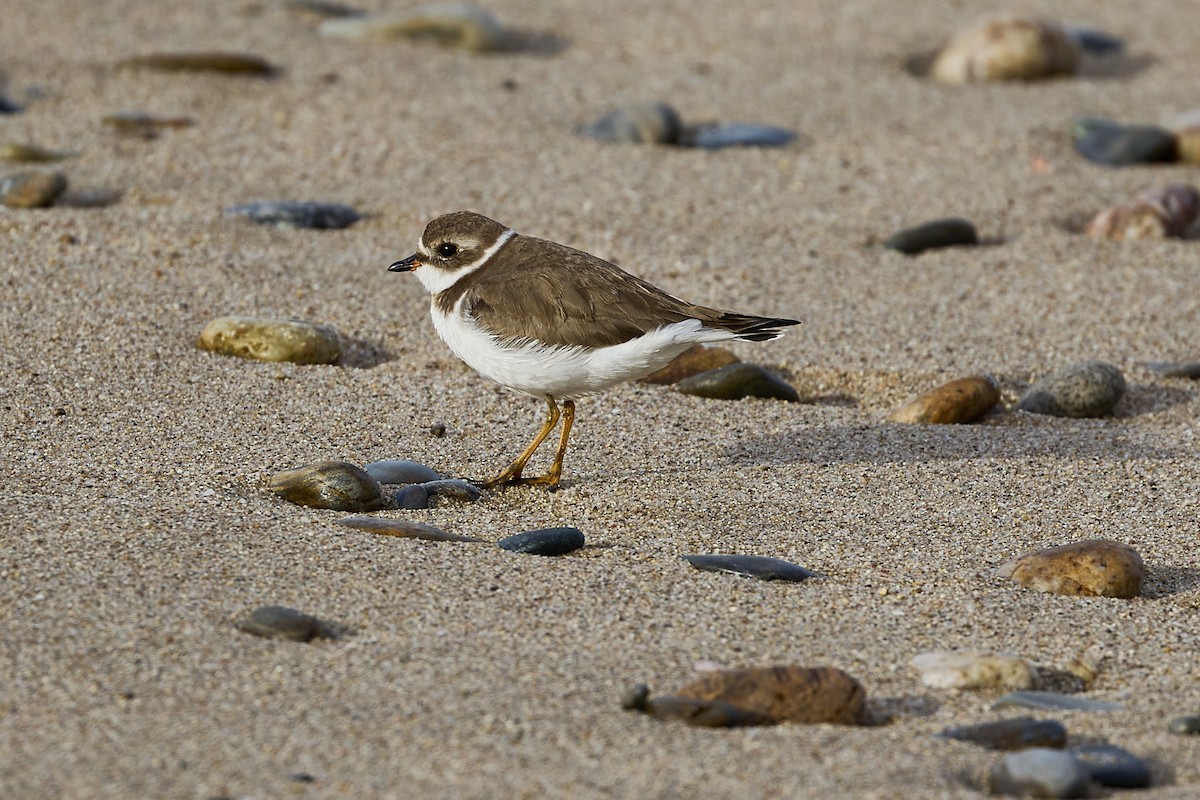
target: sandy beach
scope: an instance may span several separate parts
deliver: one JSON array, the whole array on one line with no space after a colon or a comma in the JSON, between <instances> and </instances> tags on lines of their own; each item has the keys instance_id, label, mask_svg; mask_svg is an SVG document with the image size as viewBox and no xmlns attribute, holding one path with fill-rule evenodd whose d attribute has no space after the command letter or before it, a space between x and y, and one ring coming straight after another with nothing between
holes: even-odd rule
<instances>
[{"instance_id":1,"label":"sandy beach","mask_svg":"<svg viewBox=\"0 0 1200 800\"><path fill-rule=\"evenodd\" d=\"M483 7L537 46L485 55L419 42L357 42L318 36L319 17L272 1L8 0L0 30L0 93L25 110L0 116L0 138L73 154L55 165L0 164L0 172L60 170L71 184L50 209L0 209L0 454L5 486L1 572L0 795L13 798L977 798L998 752L935 736L944 728L1024 715L1061 720L1074 743L1111 742L1147 760L1154 782L1138 798L1200 797L1200 737L1169 734L1168 719L1200 712L1200 476L1196 455L1200 387L1150 370L1148 362L1200 360L1200 240L1106 242L1079 235L1086 218L1153 185L1200 183L1196 165L1096 166L1074 152L1070 121L1084 115L1157 125L1200 105L1200 5L1191 0L981 3L805 0L754 3L494 0ZM486 540L466 545L384 537L336 526L347 513L290 505L266 490L273 473L322 460L414 459L450 477L485 477L520 452L541 422L542 402L498 389L457 360L433 332L428 298L414 276L389 273L434 216L463 208L600 256L694 303L804 321L778 341L729 346L793 384L805 402L700 400L665 387L629 383L581 402L561 490L516 487L422 510L375 512ZM874 724L703 729L622 710L621 696L637 682L664 693L693 680L695 664L837 666L862 682ZM1040 82L949 87L909 74L905 61L991 11L1039 12L1123 38L1123 54L1087 61L1080 75ZM911 659L925 650L995 650L1059 671L1085 651L1101 668L1082 696L1121 704L1105 713L991 708L1003 690L955 691L923 686ZM1128 600L1040 594L995 575L996 566L1024 552L1095 537L1131 544L1147 564L1142 596ZM745 121L794 129L801 138L788 147L715 150L597 143L575 128L624 103L667 101L688 121ZM296 318L336 327L346 346L340 365L311 366L224 357L195 347L201 328L224 314ZM1072 420L1013 411L1018 396L1036 379L1088 359L1119 366L1129 387L1112 416ZM976 425L888 424L886 412L942 382L981 372L996 376L1002 405ZM365 219L343 230L277 229L222 213L253 200L319 200L353 205ZM279 68L273 78L118 67L134 55L205 50L255 54ZM248 636L234 623L258 606L293 606L339 626L347 635L306 644ZM949 215L972 220L985 244L904 256L880 245L896 229ZM794 584L697 571L679 556L694 553L762 554L799 563L822 576ZM579 527L588 546L562 558L512 554L490 544L511 533L551 526ZM119 134L101 119L128 110L195 121L148 138Z\"/></svg>"}]
</instances>

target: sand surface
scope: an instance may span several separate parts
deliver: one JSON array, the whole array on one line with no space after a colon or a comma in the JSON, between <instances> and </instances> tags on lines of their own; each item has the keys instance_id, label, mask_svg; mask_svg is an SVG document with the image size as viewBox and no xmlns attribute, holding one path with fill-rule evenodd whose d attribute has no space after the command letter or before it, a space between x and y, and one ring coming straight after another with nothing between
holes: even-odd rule
<instances>
[{"instance_id":1,"label":"sand surface","mask_svg":"<svg viewBox=\"0 0 1200 800\"><path fill-rule=\"evenodd\" d=\"M1104 169L1074 155L1068 121L1082 113L1150 123L1198 105L1200 5L1191 0L1015 3L1125 37L1127 55L1076 80L949 89L912 77L903 60L996 7L992 3L866 0L487 3L502 23L541 35L542 51L480 57L423 43L359 44L317 37L316 19L269 2L5 0L0 67L24 114L0 117L1 138L72 151L68 202L44 211L0 211L0 460L2 471L0 794L12 798L531 797L979 797L977 777L998 755L933 735L944 727L1020 714L990 710L998 691L952 693L923 687L909 660L927 649L998 649L1058 669L1089 648L1104 660L1088 696L1124 704L1109 714L1057 713L1076 742L1108 740L1150 759L1158 785L1140 798L1200 795L1200 741L1167 734L1169 717L1200 712L1197 384L1148 372L1145 361L1200 359L1200 242L1117 244L1082 239L1069 225L1152 184L1198 181L1195 167ZM499 391L458 362L434 335L419 282L387 271L435 214L466 208L608 258L692 301L805 321L780 341L734 349L787 377L811 403L701 401L662 387L627 385L582 402L561 492L521 488L398 516L490 540L534 527L577 525L591 547L559 560L515 555L493 547L397 540L335 527L342 513L289 506L264 489L271 473L322 459L414 458L450 475L485 476L520 451L540 420L539 402ZM620 695L636 681L665 692L690 680L698 659L734 666L835 665L858 677L886 726L704 730L621 711ZM988 370L1001 382L1006 409L1033 379L1088 358L1119 365L1130 387L1113 418L1073 421L1002 412L980 425L935 429L884 424L886 411L942 381ZM993 576L996 565L1025 550L1092 537L1115 537L1138 548L1150 570L1143 598L1128 601L1040 595ZM595 144L571 131L616 104L667 100L687 119L762 122L802 131L803 146L718 152ZM193 346L201 327L221 314L297 317L336 326L351 344L343 366L274 365L213 355ZM275 229L221 216L223 208L255 199L320 199L351 204L370 217L341 232ZM275 80L116 69L122 57L201 48L252 52L282 67ZM249 637L233 621L261 604L292 605L354 630L340 641L304 645ZM970 218L995 245L904 257L877 244L896 228L949 214ZM780 585L696 571L677 556L692 552L761 554L794 560L826 577ZM124 109L194 117L197 125L147 141L118 136L99 120ZM106 190L122 193L112 205L86 207Z\"/></svg>"}]
</instances>

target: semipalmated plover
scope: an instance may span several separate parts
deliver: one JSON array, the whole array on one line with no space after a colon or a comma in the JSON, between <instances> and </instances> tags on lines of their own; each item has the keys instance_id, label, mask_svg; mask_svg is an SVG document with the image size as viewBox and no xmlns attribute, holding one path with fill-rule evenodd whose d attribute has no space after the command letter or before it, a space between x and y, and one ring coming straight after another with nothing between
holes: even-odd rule
<instances>
[{"instance_id":1,"label":"semipalmated plover","mask_svg":"<svg viewBox=\"0 0 1200 800\"><path fill-rule=\"evenodd\" d=\"M488 488L511 482L557 486L575 413L576 398L656 372L694 344L736 339L762 341L778 338L785 327L800 324L796 320L736 314L687 303L597 257L553 242L522 235L487 217L460 210L431 220L418 243L418 253L390 265L390 272L414 272L430 295L434 328L453 353L479 373L510 390L546 399L547 413L544 424L525 451L496 477L481 483ZM557 451L548 473L534 478L521 477L526 464L561 419L563 424Z\"/></svg>"}]
</instances>

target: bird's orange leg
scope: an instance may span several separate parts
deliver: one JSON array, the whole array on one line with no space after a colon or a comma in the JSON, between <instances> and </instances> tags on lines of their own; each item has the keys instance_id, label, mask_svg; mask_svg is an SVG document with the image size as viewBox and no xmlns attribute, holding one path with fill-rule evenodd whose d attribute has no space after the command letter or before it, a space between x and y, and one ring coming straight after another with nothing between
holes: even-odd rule
<instances>
[{"instance_id":1,"label":"bird's orange leg","mask_svg":"<svg viewBox=\"0 0 1200 800\"><path fill-rule=\"evenodd\" d=\"M521 474L527 463L558 423L560 416L559 408L552 397L547 396L547 415L542 427L530 444L511 464L495 477L478 484L484 488L490 489L503 484L530 482L521 478ZM564 405L569 405L569 412L573 418L574 404L568 400ZM559 449L565 449L565 438ZM561 470L561 451L558 461ZM541 482L539 478L531 480Z\"/></svg>"},{"instance_id":2,"label":"bird's orange leg","mask_svg":"<svg viewBox=\"0 0 1200 800\"><path fill-rule=\"evenodd\" d=\"M564 400L562 418L563 424L558 447L555 457L550 469L545 475L532 478L520 479L521 483L536 485L544 485L552 488L558 485L562 471L564 457L566 452L575 414L575 404L573 400Z\"/></svg>"}]
</instances>

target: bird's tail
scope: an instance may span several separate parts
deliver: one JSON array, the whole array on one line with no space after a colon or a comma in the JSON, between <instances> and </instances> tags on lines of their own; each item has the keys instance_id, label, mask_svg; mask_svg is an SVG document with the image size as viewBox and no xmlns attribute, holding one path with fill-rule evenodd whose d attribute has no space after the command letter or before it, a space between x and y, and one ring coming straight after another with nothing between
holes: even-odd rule
<instances>
[{"instance_id":1,"label":"bird's tail","mask_svg":"<svg viewBox=\"0 0 1200 800\"><path fill-rule=\"evenodd\" d=\"M767 341L776 339L784 334L784 328L800 324L800 321L783 318L769 318L725 312L712 321L716 325L734 333L738 339L750 341Z\"/></svg>"}]
</instances>

